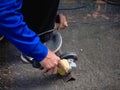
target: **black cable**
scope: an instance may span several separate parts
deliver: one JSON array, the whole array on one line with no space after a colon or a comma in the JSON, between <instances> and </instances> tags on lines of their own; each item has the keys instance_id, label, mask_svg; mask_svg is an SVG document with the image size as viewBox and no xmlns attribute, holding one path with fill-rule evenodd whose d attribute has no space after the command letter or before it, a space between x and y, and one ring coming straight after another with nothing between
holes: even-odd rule
<instances>
[{"instance_id":1,"label":"black cable","mask_svg":"<svg viewBox=\"0 0 120 90\"><path fill-rule=\"evenodd\" d=\"M120 6L120 0L119 2L117 1L118 2L114 1L116 2L108 0L104 0L105 2L111 5L113 5Z\"/></svg>"},{"instance_id":2,"label":"black cable","mask_svg":"<svg viewBox=\"0 0 120 90\"><path fill-rule=\"evenodd\" d=\"M58 8L58 10L73 10L80 9L85 7L87 6L83 5L81 6L69 8Z\"/></svg>"},{"instance_id":3,"label":"black cable","mask_svg":"<svg viewBox=\"0 0 120 90\"><path fill-rule=\"evenodd\" d=\"M76 23L82 24L95 25L99 25L106 26L111 25L120 24L120 19L118 20L106 22L73 22L75 23L71 22L69 23L73 24L77 24Z\"/></svg>"}]
</instances>

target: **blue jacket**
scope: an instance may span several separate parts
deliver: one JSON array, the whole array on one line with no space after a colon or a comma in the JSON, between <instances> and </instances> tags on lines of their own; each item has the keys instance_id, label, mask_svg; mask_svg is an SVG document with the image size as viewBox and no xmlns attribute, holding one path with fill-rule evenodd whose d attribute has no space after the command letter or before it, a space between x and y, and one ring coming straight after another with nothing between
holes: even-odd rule
<instances>
[{"instance_id":1,"label":"blue jacket","mask_svg":"<svg viewBox=\"0 0 120 90\"><path fill-rule=\"evenodd\" d=\"M23 0L0 0L0 33L1 33L14 45L19 49L22 53L32 57L39 62L45 58L48 52L48 50L46 46L40 42L40 39L37 34L30 29L27 25L26 22L23 21L23 15L17 10L21 9Z\"/></svg>"}]
</instances>

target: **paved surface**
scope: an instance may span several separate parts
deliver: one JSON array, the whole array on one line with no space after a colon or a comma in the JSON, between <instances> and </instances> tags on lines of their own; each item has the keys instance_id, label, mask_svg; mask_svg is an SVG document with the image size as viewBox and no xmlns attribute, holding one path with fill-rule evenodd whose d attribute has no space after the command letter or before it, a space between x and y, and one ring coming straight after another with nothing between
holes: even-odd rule
<instances>
[{"instance_id":1,"label":"paved surface","mask_svg":"<svg viewBox=\"0 0 120 90\"><path fill-rule=\"evenodd\" d=\"M32 66L28 64L24 64L20 60L20 53L11 43L6 40L0 42L0 90L120 90L120 8L119 6L107 4L107 6L106 7L104 3L100 4L100 10L98 14L96 14L98 4L94 3L89 0L84 1L84 0L80 2L80 0L63 0L60 5L59 13L60 12L65 12L63 13L67 16L69 27L65 30L60 32L63 37L63 43L62 48L61 48L63 52L70 51L76 52L78 55L77 68L73 72L77 79L76 81L69 82L67 83L63 81L64 80L56 76L44 75L41 71L34 68L32 68Z\"/></svg>"}]
</instances>

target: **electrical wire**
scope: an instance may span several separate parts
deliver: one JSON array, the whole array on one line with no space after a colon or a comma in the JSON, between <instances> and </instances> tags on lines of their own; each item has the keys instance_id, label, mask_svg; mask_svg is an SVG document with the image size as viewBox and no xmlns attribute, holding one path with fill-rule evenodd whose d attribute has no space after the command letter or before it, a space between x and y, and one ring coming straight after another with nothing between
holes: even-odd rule
<instances>
[{"instance_id":1,"label":"electrical wire","mask_svg":"<svg viewBox=\"0 0 120 90\"><path fill-rule=\"evenodd\" d=\"M109 4L114 5L120 6L120 1L118 2L113 2L109 0L104 0L105 2Z\"/></svg>"},{"instance_id":2,"label":"electrical wire","mask_svg":"<svg viewBox=\"0 0 120 90\"><path fill-rule=\"evenodd\" d=\"M86 7L85 5L81 5L83 6L79 6L70 8L58 8L58 10L73 10L80 9Z\"/></svg>"},{"instance_id":3,"label":"electrical wire","mask_svg":"<svg viewBox=\"0 0 120 90\"><path fill-rule=\"evenodd\" d=\"M117 24L115 25L120 24L120 19L118 20L106 22L73 22L75 23L71 22L70 21L71 26L77 24L77 23L82 24L94 25L98 25L101 26L99 25L106 26L113 25Z\"/></svg>"}]
</instances>

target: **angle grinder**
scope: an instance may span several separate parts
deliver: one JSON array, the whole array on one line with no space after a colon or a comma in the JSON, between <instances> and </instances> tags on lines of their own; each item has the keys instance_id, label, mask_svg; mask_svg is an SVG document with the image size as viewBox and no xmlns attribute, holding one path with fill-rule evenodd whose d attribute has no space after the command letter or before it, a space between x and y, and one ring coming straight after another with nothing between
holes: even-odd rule
<instances>
[{"instance_id":1,"label":"angle grinder","mask_svg":"<svg viewBox=\"0 0 120 90\"><path fill-rule=\"evenodd\" d=\"M62 77L63 77L64 81L66 82L76 80L76 79L72 74L72 72L77 66L75 62L78 60L77 55L76 53L72 52L65 52L67 53L63 53L59 56L61 59L61 63L66 67L67 71L66 73L61 67L57 66L57 74ZM25 58L29 61L27 62L30 62L34 68L39 68L37 69L43 70L44 69L39 62L38 62L34 60L30 60L30 58L26 56L23 57L27 57Z\"/></svg>"}]
</instances>

